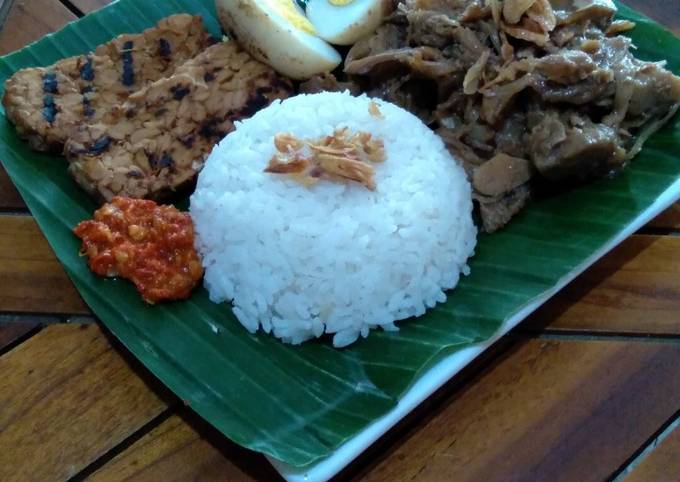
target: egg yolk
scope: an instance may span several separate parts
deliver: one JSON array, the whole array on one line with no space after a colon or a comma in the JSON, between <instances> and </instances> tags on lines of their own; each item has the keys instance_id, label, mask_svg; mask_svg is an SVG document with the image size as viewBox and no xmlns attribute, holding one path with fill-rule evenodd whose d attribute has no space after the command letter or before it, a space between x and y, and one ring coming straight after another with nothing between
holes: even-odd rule
<instances>
[{"instance_id":1,"label":"egg yolk","mask_svg":"<svg viewBox=\"0 0 680 482\"><path fill-rule=\"evenodd\" d=\"M353 0L328 0L329 2L330 3L335 6L345 6L353 2Z\"/></svg>"},{"instance_id":2,"label":"egg yolk","mask_svg":"<svg viewBox=\"0 0 680 482\"><path fill-rule=\"evenodd\" d=\"M316 35L316 30L310 21L298 9L295 5L293 0L264 0L264 3L272 10L282 17L288 24L297 29L313 35Z\"/></svg>"}]
</instances>

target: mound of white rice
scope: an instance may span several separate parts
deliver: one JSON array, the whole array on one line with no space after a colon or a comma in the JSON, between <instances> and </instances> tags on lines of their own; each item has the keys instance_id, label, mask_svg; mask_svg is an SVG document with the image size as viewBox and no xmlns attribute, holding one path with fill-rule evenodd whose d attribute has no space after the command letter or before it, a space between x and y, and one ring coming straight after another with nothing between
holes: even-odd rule
<instances>
[{"instance_id":1,"label":"mound of white rice","mask_svg":"<svg viewBox=\"0 0 680 482\"><path fill-rule=\"evenodd\" d=\"M369 114L369 97L353 97L346 93L325 93L299 96L272 105L243 122L214 149L200 175L190 208L205 269L205 284L214 302L233 301L233 311L241 323L252 333L260 328L286 342L298 343L330 332L335 346L346 346L376 327L395 331L394 321L418 315L446 299L445 290L455 287L475 246L476 232L472 219L471 189L462 168L450 155L439 138L417 118L399 107L376 99L384 120ZM323 179L311 188L302 185L286 175L263 173L275 151L274 135L288 131L300 139L312 139L331 134L340 127L369 132L385 142L386 161L375 165L376 190L372 192L359 183L339 183Z\"/></svg>"}]
</instances>

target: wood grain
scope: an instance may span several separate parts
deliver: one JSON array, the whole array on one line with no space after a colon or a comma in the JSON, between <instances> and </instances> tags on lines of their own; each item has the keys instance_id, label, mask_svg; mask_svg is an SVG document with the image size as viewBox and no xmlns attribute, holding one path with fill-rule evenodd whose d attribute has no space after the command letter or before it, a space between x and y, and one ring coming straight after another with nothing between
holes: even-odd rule
<instances>
[{"instance_id":1,"label":"wood grain","mask_svg":"<svg viewBox=\"0 0 680 482\"><path fill-rule=\"evenodd\" d=\"M4 55L20 48L60 28L68 22L77 18L57 0L15 0L3 27L0 31L0 55ZM0 164L0 209L11 210L27 209L25 204L9 179L3 167Z\"/></svg>"},{"instance_id":2,"label":"wood grain","mask_svg":"<svg viewBox=\"0 0 680 482\"><path fill-rule=\"evenodd\" d=\"M576 330L627 333L680 334L680 237L636 235L630 238L571 283L527 320L521 327L536 329Z\"/></svg>"},{"instance_id":3,"label":"wood grain","mask_svg":"<svg viewBox=\"0 0 680 482\"><path fill-rule=\"evenodd\" d=\"M57 30L68 22L76 19L75 15L70 12L59 0L16 0L0 33L0 56L23 47L49 33Z\"/></svg>"},{"instance_id":4,"label":"wood grain","mask_svg":"<svg viewBox=\"0 0 680 482\"><path fill-rule=\"evenodd\" d=\"M523 324L521 328L635 333L680 334L680 286L677 281L680 277L680 237L636 235L630 238L612 253L597 263L540 309ZM15 216L0 216L0 280L7 288L0 292L0 309L7 311L29 311L45 313L89 313L33 221L29 217Z\"/></svg>"},{"instance_id":5,"label":"wood grain","mask_svg":"<svg viewBox=\"0 0 680 482\"><path fill-rule=\"evenodd\" d=\"M0 55L4 55L20 48L58 29L70 21L78 18L72 13L58 0L16 0L13 5L5 22L0 31ZM26 209L25 204L9 179L3 167L0 164L0 209L9 210L21 210Z\"/></svg>"},{"instance_id":6,"label":"wood grain","mask_svg":"<svg viewBox=\"0 0 680 482\"><path fill-rule=\"evenodd\" d=\"M442 480L504 482L537 480L589 482L605 480L675 412L680 395L680 377L676 376L680 350L679 344L646 342L530 340L521 343L459 393L444 402L443 407L401 440L397 440L356 479L366 481L438 481Z\"/></svg>"},{"instance_id":7,"label":"wood grain","mask_svg":"<svg viewBox=\"0 0 680 482\"><path fill-rule=\"evenodd\" d=\"M680 480L680 427L676 427L674 431L653 450L628 476L624 482L676 482Z\"/></svg>"},{"instance_id":8,"label":"wood grain","mask_svg":"<svg viewBox=\"0 0 680 482\"><path fill-rule=\"evenodd\" d=\"M276 471L262 455L244 449L230 442L196 416L183 412L182 415L174 415L109 462L89 478L87 482L120 482L132 480L139 482L172 481L182 482L191 480L204 482L219 481L268 481L281 480Z\"/></svg>"},{"instance_id":9,"label":"wood grain","mask_svg":"<svg viewBox=\"0 0 680 482\"><path fill-rule=\"evenodd\" d=\"M98 325L51 325L0 358L0 466L0 481L26 481L67 480L167 408L163 393L153 391L111 345Z\"/></svg>"},{"instance_id":10,"label":"wood grain","mask_svg":"<svg viewBox=\"0 0 680 482\"><path fill-rule=\"evenodd\" d=\"M641 445L676 408L671 406L680 396L675 368L680 355L675 345L654 343L550 341L524 342L447 403L409 436L364 473L366 480L546 480L596 480L605 478ZM0 480L48 480L69 478L165 409L166 405L130 368L96 327L50 326L0 359ZM575 301L589 305L585 314L560 309L549 328L626 331L644 321L664 334L678 325L669 323L676 287L668 284L670 273L675 275L678 248L654 237L638 237L616 259L591 275L592 287ZM264 458L236 447L190 414L174 415L125 450L95 474L93 480L272 480L276 476ZM0 294L0 310L18 306L46 312L87 312L33 222L3 215L0 219L0 284L15 294ZM656 468L637 480L678 480L664 454L678 454L678 441L665 451L652 453L648 461L657 457ZM652 3L642 0L628 0L630 4L669 24L669 2ZM55 15L40 6L58 1L24 0L21 15L30 20L27 5L43 19L38 24L58 23ZM0 173L0 208L23 207L15 192L7 194ZM87 13L107 0L72 0L74 5ZM652 312L662 317L642 320L644 297L652 296ZM25 42L4 39L0 32L0 46L12 50ZM657 227L679 226L671 211L671 217L655 221ZM622 291L625 303L617 309L604 298L615 300ZM620 278L609 272L617 262L626 275ZM680 11L675 31L680 33ZM53 289L65 291L53 297Z\"/></svg>"},{"instance_id":11,"label":"wood grain","mask_svg":"<svg viewBox=\"0 0 680 482\"><path fill-rule=\"evenodd\" d=\"M86 14L96 10L110 4L113 0L71 0L71 3L82 12Z\"/></svg>"},{"instance_id":12,"label":"wood grain","mask_svg":"<svg viewBox=\"0 0 680 482\"><path fill-rule=\"evenodd\" d=\"M0 217L0 287L0 311L19 312L77 314L89 314L90 312L82 300L43 236L33 218L26 216L13 216L5 215Z\"/></svg>"}]
</instances>

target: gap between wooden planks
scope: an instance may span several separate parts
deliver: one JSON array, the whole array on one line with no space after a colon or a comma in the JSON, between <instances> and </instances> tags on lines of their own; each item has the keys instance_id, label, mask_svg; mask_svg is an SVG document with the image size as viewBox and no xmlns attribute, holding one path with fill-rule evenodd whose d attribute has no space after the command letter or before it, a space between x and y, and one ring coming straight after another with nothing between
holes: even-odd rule
<instances>
[{"instance_id":1,"label":"gap between wooden planks","mask_svg":"<svg viewBox=\"0 0 680 482\"><path fill-rule=\"evenodd\" d=\"M677 281L680 277L680 237L668 236L635 235L602 259L542 307L522 325L522 329L541 330L545 329L613 333L639 333L665 335L680 335L680 285ZM28 216L0 215L0 287L0 312L18 312L50 314L90 314L89 310L81 299L32 218Z\"/></svg>"},{"instance_id":2,"label":"gap between wooden planks","mask_svg":"<svg viewBox=\"0 0 680 482\"><path fill-rule=\"evenodd\" d=\"M0 54L7 53L22 47L31 42L40 38L46 34L57 30L66 23L77 18L63 3L55 0L16 0L7 22L12 24L0 32ZM680 4L675 7L651 3L646 0L627 0L625 3L643 12L680 35ZM26 206L9 179L3 167L0 164L0 211L21 211L26 210ZM680 230L680 202L668 211L648 225L648 227L670 230ZM86 14L111 3L111 0L70 0L70 4L81 12ZM679 10L671 15L667 14L669 8Z\"/></svg>"},{"instance_id":3,"label":"gap between wooden planks","mask_svg":"<svg viewBox=\"0 0 680 482\"><path fill-rule=\"evenodd\" d=\"M251 480L268 481L279 480L280 476L262 455L243 448L231 442L200 418L186 409L180 410L146 434L135 443L106 463L87 478L88 482L123 480L150 481L244 481Z\"/></svg>"},{"instance_id":4,"label":"gap between wooden planks","mask_svg":"<svg viewBox=\"0 0 680 482\"><path fill-rule=\"evenodd\" d=\"M58 30L70 21L76 20L77 16L58 0L14 0L7 17L0 31L0 56L21 48L51 32ZM0 164L0 211L25 211L27 208L2 166ZM88 13L109 4L112 0L74 0L69 2L83 13Z\"/></svg>"},{"instance_id":5,"label":"gap between wooden planks","mask_svg":"<svg viewBox=\"0 0 680 482\"><path fill-rule=\"evenodd\" d=\"M6 216L0 216L0 287L0 312L21 312L51 314L86 314L90 313L46 241L32 217L26 216Z\"/></svg>"},{"instance_id":6,"label":"gap between wooden planks","mask_svg":"<svg viewBox=\"0 0 680 482\"><path fill-rule=\"evenodd\" d=\"M202 439L197 430L191 427L184 427L178 422L174 425L167 425L172 423L173 418L165 422L154 432L143 437L139 442L144 449L139 452L135 450L141 446L136 444L116 457L112 463L115 470L109 471L108 464L104 464L97 477L107 480L120 471L122 473L137 470L150 474L148 480L153 480L154 476L159 476L168 471L178 471L178 465L182 465L187 460L194 460L199 461L196 466L186 468L189 472L198 470L198 475L207 477L211 474L226 473L218 471L213 471L215 464L225 470L231 470L235 473L248 472L254 468L243 467L229 458L224 458L224 449L220 450L207 441ZM640 266L646 267L645 256L655 257L658 253L650 253L649 249L662 249L677 248L680 239L671 237L645 236L635 236L629 240L610 257L614 259L620 259L625 265L614 268L614 275L623 272L629 272L630 276L640 277ZM7 216L8 224L20 223L25 234L31 232L30 239L39 239L40 235L32 220L27 217ZM36 252L45 251L49 249L44 241L39 244L37 249L29 249L29 257L36 259L44 259L49 257L42 255L36 255ZM655 273L660 268L652 263L643 279L659 287L659 283L654 281ZM43 344L45 339L45 333L51 333L51 327L21 345L17 349L22 348L28 344L39 343ZM92 457L94 461L106 452L101 446L94 444L99 448ZM595 283L594 291L607 289L608 282ZM83 459L80 464L82 469L92 463ZM86 344L74 337L74 343L79 346L86 346ZM42 349L48 354L51 350L53 345L49 344ZM535 396L541 397L539 386L534 387ZM567 347L572 343L585 343L589 344L594 342L565 342ZM553 373L547 378L560 377L559 373ZM628 342L624 345L631 348L637 344ZM254 467L259 467L266 462L254 463ZM72 326L64 325L64 329L76 329ZM667 310L677 313L676 309L666 307ZM667 263L660 272L670 268ZM524 368L518 367L518 373L523 373ZM121 434L117 438L118 440L127 438ZM88 378L80 383L91 383ZM633 248L626 248L626 244L632 244ZM136 468L140 465L144 466L144 470ZM60 339L59 346L63 346L64 342ZM136 407L128 407L129 410L134 411ZM145 424L140 420L136 426ZM67 400L62 403L72 403L72 400ZM624 254L616 255L619 250ZM14 254L6 258L15 258ZM616 287L616 282L612 282L612 286ZM437 460L434 464L439 464L442 462ZM7 226L0 221L0 226ZM18 353L13 351L8 356ZM558 370L558 363L553 369ZM647 375L653 377L653 372ZM604 267L603 272L609 271ZM144 459L149 456L152 460ZM621 311L622 315L628 311ZM621 456L628 455L621 452ZM124 464L133 464L128 467ZM596 266L593 271L598 271ZM672 278L677 278L677 273ZM136 474L143 478L142 474ZM633 254L627 255L629 251ZM52 262L57 263L53 258ZM624 376L624 372L619 375ZM130 433L135 433L131 429ZM237 459L242 459L241 455ZM161 460L156 460L157 456ZM514 379L510 376L509 380ZM497 394L493 397L502 395ZM135 464L131 463L136 460ZM594 278L598 278L597 274ZM169 439L165 439L166 435ZM382 470L378 468L374 470Z\"/></svg>"},{"instance_id":7,"label":"gap between wooden planks","mask_svg":"<svg viewBox=\"0 0 680 482\"><path fill-rule=\"evenodd\" d=\"M641 463L635 467L624 482L677 482L680 478L680 428L676 427L651 453L647 458L643 459Z\"/></svg>"},{"instance_id":8,"label":"gap between wooden planks","mask_svg":"<svg viewBox=\"0 0 680 482\"><path fill-rule=\"evenodd\" d=\"M634 235L600 260L541 307L522 325L523 329L540 329L618 333L649 334L680 334L680 255L680 238L668 236Z\"/></svg>"},{"instance_id":9,"label":"gap between wooden planks","mask_svg":"<svg viewBox=\"0 0 680 482\"><path fill-rule=\"evenodd\" d=\"M671 289L675 286L673 282L680 272L680 267L673 264L673 256L664 256L663 253L669 254L669 250L677 250L680 245L680 238L651 236L633 236L620 248L602 261L603 267L596 266L591 270L595 273L591 278L594 291L587 293L585 304L592 305L595 312L599 309L606 309L607 305L599 306L598 302L588 303L587 298L599 299L608 297L599 293L606 293L610 289L620 293L612 298L622 298L620 281L630 279L641 281L643 287L648 284L659 289L665 282ZM19 243L24 247L23 255L11 250L17 244L15 235L0 236L0 253L5 253L4 258L0 254L0 266L12 267L15 262L19 268L22 262L21 256L42 263L49 263L59 266L31 218L24 216L2 216L0 220L0 227L16 226L14 230L10 229L10 233L14 232L21 233L28 240L40 240L32 244ZM170 432L174 438L168 441L158 440L154 444L160 443L165 449L157 449L163 451L177 443L182 444L181 457L198 457L198 454L191 454L195 450L209 450L205 441L200 442L190 429L182 428ZM591 319L596 326L598 320L608 323L607 331L612 331L611 321L633 322L625 316L636 311L623 310L617 311L618 315L610 320L596 316ZM583 324L579 317L567 312L566 323L558 316L555 323L568 327L570 315L572 322L579 322L578 328L590 327ZM677 312L678 305L664 306L662 301L658 312L670 314L668 318L672 323L672 314ZM654 259L658 256L671 261L660 265L653 263L648 266L647 258ZM633 296L633 303L648 306L644 295L639 299ZM201 456L205 460L214 460L219 454L209 453ZM39 273L48 273L51 269L38 267L33 271ZM29 280L25 288L29 294L35 283ZM52 312L55 307L42 304L47 312ZM120 458L138 457L133 453L128 453ZM184 447L185 443L193 447L187 454ZM678 296L670 296L669 299L680 303ZM567 305L571 307L576 300L568 299ZM37 336L25 343L44 339ZM208 463L200 469L210 472ZM227 460L219 463L231 466L232 462ZM161 468L168 463L172 465L172 461L160 463ZM32 301L26 306L36 306ZM609 259L614 260L608 268ZM52 300L52 302L63 302L63 300ZM607 279L607 273L614 279ZM74 329L71 325L64 329ZM234 470L242 470L235 465ZM44 349L50 351L49 346ZM9 240L3 243L2 239ZM666 327L663 331L669 331Z\"/></svg>"},{"instance_id":10,"label":"gap between wooden planks","mask_svg":"<svg viewBox=\"0 0 680 482\"><path fill-rule=\"evenodd\" d=\"M158 437L158 431L153 432L138 442L154 441L153 446L174 447L169 456L164 457L160 460L150 455L148 451L143 450L136 460L144 466L144 470L137 472L134 465L125 465L131 462L130 455L135 460L135 455L140 453L138 444L134 444L131 448L119 456L111 467L128 470L132 467L132 473L137 473L147 480L154 480L153 474L169 474L182 473L184 472L173 472L182 466L177 463L190 461L194 462L201 461L206 462L210 460L210 464L200 463L194 464L195 472L188 472L204 475L212 473L218 477L231 472L211 472L209 468L215 464L219 467L226 468L233 466L233 462L223 459L223 455L210 444L200 437L197 431L186 425L179 417L173 417L162 424L158 429L167 428L177 435L169 439L162 437ZM30 31L35 32L37 28L49 27L39 34L33 38L38 38L48 31L55 29L50 25L57 25L64 13L64 9L52 8L53 14L49 15L51 24L22 21L22 24L31 26ZM667 228L672 225L676 230L678 226L677 207L676 205L675 217L671 211L671 217L662 218L662 223L659 227ZM85 11L96 3L108 3L104 1L100 2L90 0L84 0L71 2L77 7ZM109 466L105 465L103 470L96 475L104 480L116 480L111 478L112 474L111 470L106 470ZM642 1L631 1L630 3L639 8L654 10L655 6ZM12 208L21 209L23 203L16 197L16 193L12 193L14 196ZM653 473L660 477L668 473L664 471L665 466L656 464L657 471ZM4 196L5 192L12 192L5 189L0 176L0 193ZM658 453L654 452L647 461L653 465ZM26 13L30 17L31 13L24 9L22 13L26 19ZM160 472L153 467L161 467L165 472ZM31 1L31 8L39 2ZM37 0L42 4L50 3L43 0ZM259 466L265 464L263 460L259 460ZM36 11L45 11L38 6ZM643 477L637 480L651 480ZM210 478L204 480L219 480ZM671 450L670 454L677 453ZM93 456L90 452L86 455ZM257 459L252 463L257 464ZM232 473L243 473L237 471ZM662 453L657 456L662 457ZM640 467L644 466L644 462Z\"/></svg>"},{"instance_id":11,"label":"gap between wooden planks","mask_svg":"<svg viewBox=\"0 0 680 482\"><path fill-rule=\"evenodd\" d=\"M532 340L521 343L500 361L487 368L478 379L448 399L426 424L422 422L363 472L363 481L405 480L436 481L448 476L463 481L579 480L584 482L606 480L653 432L676 413L680 390L680 378L673 374L680 354L680 345L607 341L555 341Z\"/></svg>"},{"instance_id":12,"label":"gap between wooden planks","mask_svg":"<svg viewBox=\"0 0 680 482\"><path fill-rule=\"evenodd\" d=\"M53 325L44 329L0 358L0 434L0 480L37 481L68 479L133 433L149 421L167 409L167 400L174 399L146 371L124 359L98 327L93 325Z\"/></svg>"},{"instance_id":13,"label":"gap between wooden planks","mask_svg":"<svg viewBox=\"0 0 680 482\"><path fill-rule=\"evenodd\" d=\"M680 378L676 376L680 343L520 339L460 390L443 394L437 406L430 406L414 428L386 436L371 454L352 467L357 478L371 481L416 480L435 481L450 476L462 481L561 480L596 481L608 477L677 410L676 402L680 397ZM274 475L264 458L236 447L203 422L183 408L122 449L115 448L176 403L138 364L130 365L98 326L51 325L0 358L0 407L0 480L38 481L76 476L85 468L96 467L92 480L112 482L122 480L271 480ZM109 461L106 454L111 448L119 453ZM663 461L665 451L655 457Z\"/></svg>"},{"instance_id":14,"label":"gap between wooden planks","mask_svg":"<svg viewBox=\"0 0 680 482\"><path fill-rule=\"evenodd\" d=\"M47 34L58 30L67 23L76 19L76 15L71 12L58 0L14 0L6 20L0 31L0 55L6 54L23 47ZM27 208L8 176L4 168L0 164L0 211L25 211Z\"/></svg>"}]
</instances>

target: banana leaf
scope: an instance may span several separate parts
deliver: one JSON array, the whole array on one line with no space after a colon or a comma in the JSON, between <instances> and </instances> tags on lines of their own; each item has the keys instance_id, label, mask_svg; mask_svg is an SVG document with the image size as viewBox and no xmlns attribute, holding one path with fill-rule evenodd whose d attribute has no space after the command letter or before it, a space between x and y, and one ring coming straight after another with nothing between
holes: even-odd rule
<instances>
[{"instance_id":1,"label":"banana leaf","mask_svg":"<svg viewBox=\"0 0 680 482\"><path fill-rule=\"evenodd\" d=\"M202 287L187 301L149 306L143 303L132 285L124 280L100 278L92 274L78 253L80 243L70 231L79 222L90 217L96 207L68 175L63 158L34 153L17 136L3 114L0 118L0 158L72 281L94 313L151 371L194 410L236 443L297 467L306 466L326 456L395 406L401 395L424 370L451 353L490 338L507 319L554 286L572 270L618 235L680 176L680 122L676 120L652 137L630 167L620 175L534 202L505 229L495 235L481 235L469 276L450 294L448 300L420 318L400 322L399 333L376 332L347 349L336 350L325 340L290 347L265 334L251 335L237 323L228 304L213 305ZM181 12L199 13L215 36L220 34L212 0L120 0L67 26L20 51L0 59L0 82L24 67L49 64L65 56L83 53L121 33L141 31L169 14ZM620 4L619 18L634 20L639 25L630 34L638 47L637 56L652 60L666 59L670 69L680 73L680 40L636 12Z\"/></svg>"}]
</instances>

